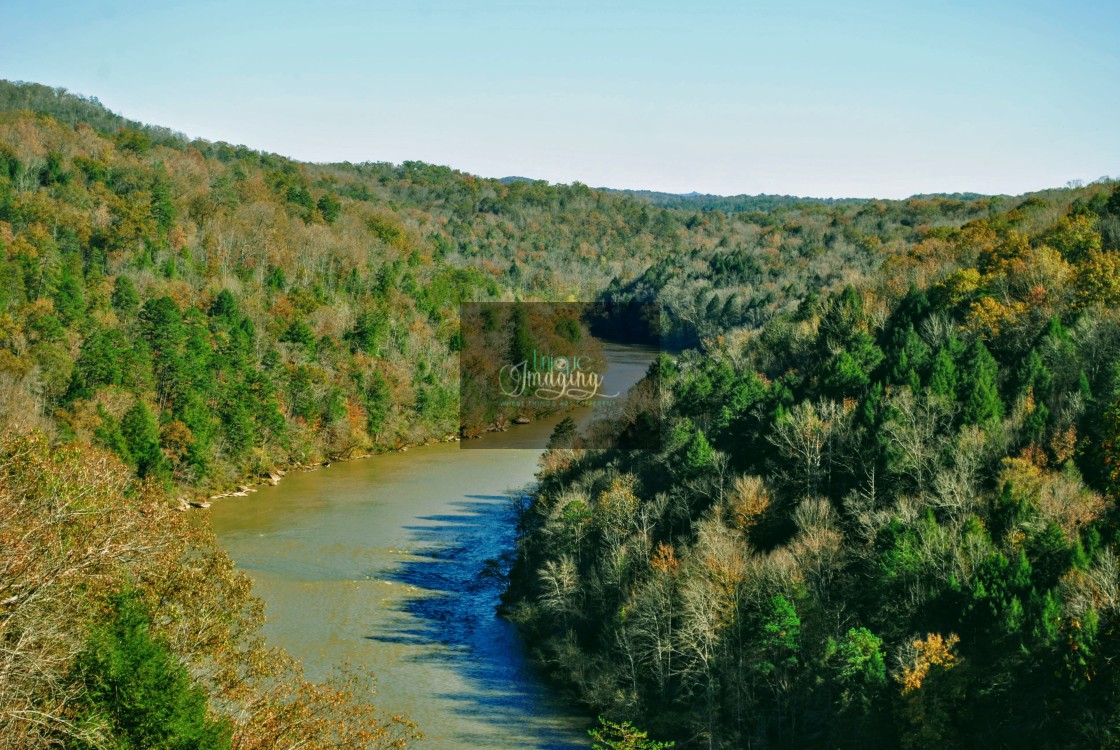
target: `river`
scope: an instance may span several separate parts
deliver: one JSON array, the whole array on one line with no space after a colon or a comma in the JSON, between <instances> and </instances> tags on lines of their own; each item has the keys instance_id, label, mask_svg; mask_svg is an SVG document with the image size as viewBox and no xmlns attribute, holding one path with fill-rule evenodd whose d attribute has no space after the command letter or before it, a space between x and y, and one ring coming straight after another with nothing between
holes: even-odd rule
<instances>
[{"instance_id":1,"label":"river","mask_svg":"<svg viewBox=\"0 0 1120 750\"><path fill-rule=\"evenodd\" d=\"M507 450L463 450L458 443L443 443L367 459L337 463L313 472L290 472L283 482L245 497L218 500L209 511L219 541L254 582L254 592L266 602L266 641L302 659L308 678L323 679L333 664L345 662L377 676L379 708L389 713L407 713L425 735L415 746L422 749L589 748L587 717L552 696L533 670L515 627L494 614L500 587L481 575L487 559L496 558L514 545L514 523L507 494L532 483L540 454L541 437L550 434L559 416L481 438ZM603 393L623 391L642 377L653 356L652 350L605 344L608 366Z\"/></svg>"}]
</instances>

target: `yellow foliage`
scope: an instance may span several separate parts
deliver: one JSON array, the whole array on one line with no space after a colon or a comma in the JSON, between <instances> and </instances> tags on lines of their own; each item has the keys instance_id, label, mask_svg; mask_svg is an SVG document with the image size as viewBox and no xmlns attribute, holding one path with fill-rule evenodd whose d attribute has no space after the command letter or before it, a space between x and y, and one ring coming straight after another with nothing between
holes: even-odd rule
<instances>
[{"instance_id":1,"label":"yellow foliage","mask_svg":"<svg viewBox=\"0 0 1120 750\"><path fill-rule=\"evenodd\" d=\"M1079 305L1083 307L1098 304L1108 307L1120 306L1120 254L1096 251L1089 253L1086 260L1077 267L1074 280Z\"/></svg>"},{"instance_id":2,"label":"yellow foliage","mask_svg":"<svg viewBox=\"0 0 1120 750\"><path fill-rule=\"evenodd\" d=\"M1082 527L1100 516L1106 507L1104 499L1097 493L1083 486L1078 480L1063 473L1046 470L1047 458L1041 448L1032 444L1017 457L1002 459L1004 468L1000 475L999 484L1010 483L1018 501L1028 504L1037 510L1043 522L1055 522L1070 541L1076 539ZM1065 440L1076 439L1076 433L1067 430ZM1019 530L1013 531L1013 538L1018 538Z\"/></svg>"},{"instance_id":3,"label":"yellow foliage","mask_svg":"<svg viewBox=\"0 0 1120 750\"><path fill-rule=\"evenodd\" d=\"M1078 438L1076 428L1071 425L1067 429L1057 432L1051 440L1050 448L1059 464L1063 463L1073 458L1077 446Z\"/></svg>"},{"instance_id":4,"label":"yellow foliage","mask_svg":"<svg viewBox=\"0 0 1120 750\"><path fill-rule=\"evenodd\" d=\"M760 477L752 476L741 476L736 478L733 489L727 500L729 525L738 530L746 532L758 525L762 518L770 507L772 501L768 490Z\"/></svg>"},{"instance_id":5,"label":"yellow foliage","mask_svg":"<svg viewBox=\"0 0 1120 750\"><path fill-rule=\"evenodd\" d=\"M978 332L982 338L989 340L998 337L1000 333L1017 324L1029 311L1027 304L1019 301L1012 301L1008 303L1002 303L991 297L984 296L970 305L965 328Z\"/></svg>"},{"instance_id":6,"label":"yellow foliage","mask_svg":"<svg viewBox=\"0 0 1120 750\"><path fill-rule=\"evenodd\" d=\"M953 649L960 639L956 634L951 634L946 638L937 633L930 634L924 639L915 639L911 644L915 655L912 663L904 668L902 673L898 678L902 686L902 694L907 695L921 688L932 668L936 667L943 671L951 670L958 662L958 657L953 653Z\"/></svg>"},{"instance_id":7,"label":"yellow foliage","mask_svg":"<svg viewBox=\"0 0 1120 750\"><path fill-rule=\"evenodd\" d=\"M981 288L981 275L977 269L969 267L957 271L952 274L943 282L939 285L946 293L951 303L955 305L972 298Z\"/></svg>"},{"instance_id":8,"label":"yellow foliage","mask_svg":"<svg viewBox=\"0 0 1120 750\"><path fill-rule=\"evenodd\" d=\"M637 512L640 501L633 491L635 480L634 476L630 474L625 474L614 478L607 489L600 494L595 509L595 522L600 527L616 533L625 533L632 519Z\"/></svg>"}]
</instances>

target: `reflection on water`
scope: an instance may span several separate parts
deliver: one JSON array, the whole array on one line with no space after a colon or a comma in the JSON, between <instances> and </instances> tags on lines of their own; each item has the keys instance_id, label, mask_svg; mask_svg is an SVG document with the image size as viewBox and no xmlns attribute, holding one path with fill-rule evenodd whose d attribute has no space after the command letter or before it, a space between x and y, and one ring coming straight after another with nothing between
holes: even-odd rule
<instances>
[{"instance_id":1,"label":"reflection on water","mask_svg":"<svg viewBox=\"0 0 1120 750\"><path fill-rule=\"evenodd\" d=\"M220 500L210 511L217 536L240 567L251 575L267 609L266 638L304 661L309 678L323 678L331 665L346 660L377 675L382 709L408 714L426 735L420 748L587 748L587 718L553 698L532 671L515 628L495 615L499 589L484 573L485 562L512 548L514 528L507 492L524 488L533 478L540 451L515 447L552 430L555 418L484 437L510 450L461 451L457 444L442 444L360 461L338 463L315 472L293 472L276 488L265 487L251 497ZM623 390L642 376L652 354L608 345L609 379Z\"/></svg>"}]
</instances>

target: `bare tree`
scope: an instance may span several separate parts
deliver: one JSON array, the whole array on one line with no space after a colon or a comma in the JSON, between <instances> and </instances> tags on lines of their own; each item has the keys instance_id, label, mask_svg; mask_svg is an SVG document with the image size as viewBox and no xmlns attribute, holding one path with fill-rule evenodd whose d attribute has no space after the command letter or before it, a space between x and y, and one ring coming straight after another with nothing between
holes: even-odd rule
<instances>
[{"instance_id":1,"label":"bare tree","mask_svg":"<svg viewBox=\"0 0 1120 750\"><path fill-rule=\"evenodd\" d=\"M924 393L916 394L906 387L890 393L887 404L891 415L882 428L897 471L911 480L914 490L923 495L930 489L932 480L940 465L951 434L950 430L955 404L944 399Z\"/></svg>"},{"instance_id":2,"label":"bare tree","mask_svg":"<svg viewBox=\"0 0 1120 750\"><path fill-rule=\"evenodd\" d=\"M801 402L775 422L774 430L766 437L792 466L786 471L790 481L798 487L803 498L816 497L831 472L835 458L836 442L845 428L850 411L833 401L822 399L817 404L807 401Z\"/></svg>"},{"instance_id":3,"label":"bare tree","mask_svg":"<svg viewBox=\"0 0 1120 750\"><path fill-rule=\"evenodd\" d=\"M571 615L577 611L576 598L579 592L579 574L574 562L569 556L565 555L558 560L551 560L546 562L540 572L541 590L539 601L548 613L559 617L566 626Z\"/></svg>"}]
</instances>

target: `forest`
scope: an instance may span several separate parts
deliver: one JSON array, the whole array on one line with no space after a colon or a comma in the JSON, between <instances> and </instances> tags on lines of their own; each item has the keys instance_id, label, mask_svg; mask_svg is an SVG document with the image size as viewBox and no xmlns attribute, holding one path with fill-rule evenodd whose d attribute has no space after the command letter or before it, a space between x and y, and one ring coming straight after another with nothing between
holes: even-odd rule
<instances>
[{"instance_id":1,"label":"forest","mask_svg":"<svg viewBox=\"0 0 1120 750\"><path fill-rule=\"evenodd\" d=\"M590 450L559 434L543 459L540 487L520 515L518 552L503 605L554 680L590 708L684 748L1113 747L1120 741L1120 569L1116 548L1120 470L1120 186L1099 185L1014 199L956 226L925 226L872 269L842 287L811 294L759 325L727 326L710 317L699 347L655 362L661 393L633 393L636 403L612 427L620 435L642 419L662 419L665 438L659 451Z\"/></svg>"},{"instance_id":2,"label":"forest","mask_svg":"<svg viewBox=\"0 0 1120 750\"><path fill-rule=\"evenodd\" d=\"M196 514L175 513L178 500L228 488L278 469L391 450L479 430L496 416L459 413L460 304L480 302L594 302L635 323L614 336L664 342L659 393L638 389L629 418L663 423L661 450L612 453L559 441L543 460L539 490L523 514L503 612L519 623L542 667L579 702L638 744L642 734L683 747L1102 746L1117 742L1117 574L1115 529L1120 427L1120 194L1110 182L1021 196L922 196L903 201L647 195L522 179L487 179L423 162L311 164L128 120L91 99L37 84L0 82L0 738L7 747L383 748L405 746L419 731L405 717L381 715L363 674L343 674L327 685L304 682L295 663L260 640L261 606ZM653 302L663 311L657 323L636 314Z\"/></svg>"}]
</instances>

